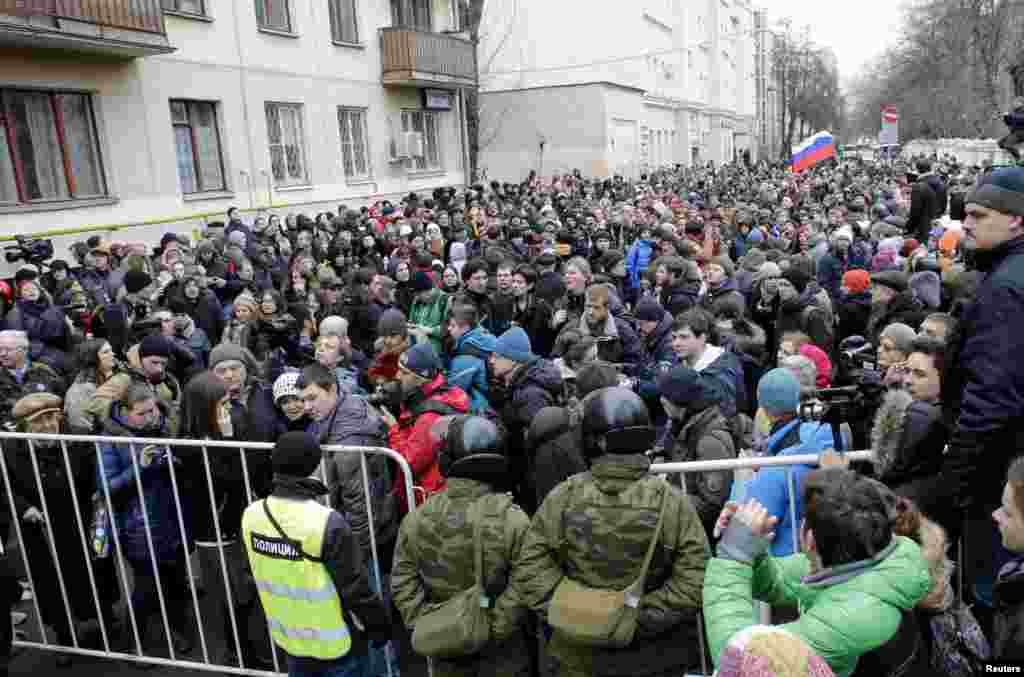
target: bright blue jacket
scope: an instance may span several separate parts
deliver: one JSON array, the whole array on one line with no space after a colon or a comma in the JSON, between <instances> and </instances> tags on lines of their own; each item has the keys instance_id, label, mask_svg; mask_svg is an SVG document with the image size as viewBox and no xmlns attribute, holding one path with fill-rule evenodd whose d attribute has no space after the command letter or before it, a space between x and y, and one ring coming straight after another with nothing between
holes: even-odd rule
<instances>
[{"instance_id":1,"label":"bright blue jacket","mask_svg":"<svg viewBox=\"0 0 1024 677\"><path fill-rule=\"evenodd\" d=\"M802 479L815 467L804 465L793 466L769 467L760 469L746 489L746 498L755 498L763 505L769 514L778 518L775 538L771 546L771 555L779 557L799 553L799 528L803 513L802 496ZM770 456L784 456L810 454L819 454L828 448L835 448L833 435L829 424L820 422L803 422L798 418L778 428L768 439L767 450ZM790 433L798 425L799 442L785 448L779 448ZM792 473L792 482L787 482L787 473ZM790 486L793 492L791 504ZM795 511L791 511L791 505L795 506Z\"/></svg>"},{"instance_id":2,"label":"bright blue jacket","mask_svg":"<svg viewBox=\"0 0 1024 677\"><path fill-rule=\"evenodd\" d=\"M626 267L630 282L634 289L640 288L640 277L647 270L653 257L654 247L654 242L650 240L637 240L631 247L627 256Z\"/></svg>"},{"instance_id":3,"label":"bright blue jacket","mask_svg":"<svg viewBox=\"0 0 1024 677\"><path fill-rule=\"evenodd\" d=\"M489 410L487 365L482 357L467 351L468 346L489 355L495 350L496 338L483 327L475 327L458 339L447 377L449 384L460 388L470 396L470 411L478 415Z\"/></svg>"}]
</instances>

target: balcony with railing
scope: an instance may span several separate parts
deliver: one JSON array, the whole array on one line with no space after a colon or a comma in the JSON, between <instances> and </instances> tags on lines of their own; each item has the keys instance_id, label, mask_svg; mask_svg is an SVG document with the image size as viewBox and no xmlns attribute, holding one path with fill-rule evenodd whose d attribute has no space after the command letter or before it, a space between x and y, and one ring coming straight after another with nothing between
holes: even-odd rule
<instances>
[{"instance_id":1,"label":"balcony with railing","mask_svg":"<svg viewBox=\"0 0 1024 677\"><path fill-rule=\"evenodd\" d=\"M129 58L173 52L167 38L160 0L0 0L0 46L13 46L37 49L57 49Z\"/></svg>"},{"instance_id":2,"label":"balcony with railing","mask_svg":"<svg viewBox=\"0 0 1024 677\"><path fill-rule=\"evenodd\" d=\"M471 86L476 83L474 45L468 40L439 33L404 27L389 27L380 29L382 57L382 82L387 85L428 86Z\"/></svg>"}]
</instances>

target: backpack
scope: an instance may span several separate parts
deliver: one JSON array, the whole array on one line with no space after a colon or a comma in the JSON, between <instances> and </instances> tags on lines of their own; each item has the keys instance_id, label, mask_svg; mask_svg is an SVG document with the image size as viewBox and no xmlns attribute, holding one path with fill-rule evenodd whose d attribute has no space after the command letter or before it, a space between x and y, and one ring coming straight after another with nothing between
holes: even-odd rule
<instances>
[{"instance_id":1,"label":"backpack","mask_svg":"<svg viewBox=\"0 0 1024 677\"><path fill-rule=\"evenodd\" d=\"M805 333L809 333L807 329L812 314L816 311L820 312L824 315L826 332L826 345L818 346L827 353L831 352L834 343L835 335L835 318L829 309L813 303L805 307L801 313L801 328Z\"/></svg>"},{"instance_id":2,"label":"backpack","mask_svg":"<svg viewBox=\"0 0 1024 677\"><path fill-rule=\"evenodd\" d=\"M947 610L932 617L928 622L932 637L931 644L931 666L939 674L951 677L969 677L985 673L984 663L991 659L991 648L978 623L967 605L958 600Z\"/></svg>"}]
</instances>

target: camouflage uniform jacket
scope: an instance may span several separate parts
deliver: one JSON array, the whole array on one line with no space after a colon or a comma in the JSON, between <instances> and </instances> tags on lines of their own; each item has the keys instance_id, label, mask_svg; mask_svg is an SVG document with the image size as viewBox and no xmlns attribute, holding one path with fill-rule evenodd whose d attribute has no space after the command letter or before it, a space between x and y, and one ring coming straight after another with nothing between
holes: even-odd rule
<instances>
[{"instance_id":1,"label":"camouflage uniform jacket","mask_svg":"<svg viewBox=\"0 0 1024 677\"><path fill-rule=\"evenodd\" d=\"M648 475L650 460L643 456L607 454L593 461L590 472L573 476L555 488L546 498L533 520L513 575L512 586L527 605L545 616L553 592L564 576L593 588L622 590L635 581L656 528L663 492L669 491L664 524L647 577L639 611L637 634L631 646L616 650L574 645L555 632L548 648L560 674L617 675L679 674L685 668L700 665L696 619L700 606L705 566L709 557L709 545L696 512L686 496L663 480Z\"/></svg>"},{"instance_id":2,"label":"camouflage uniform jacket","mask_svg":"<svg viewBox=\"0 0 1024 677\"><path fill-rule=\"evenodd\" d=\"M414 627L418 618L432 607L443 603L474 584L475 569L474 560L473 524L467 518L469 508L478 498L477 513L484 520L481 531L483 547L483 574L485 582L508 576L529 527L529 519L507 494L495 493L490 486L478 481L451 477L446 490L432 496L419 508L407 516L400 527L391 579L393 600L407 626ZM491 646L470 659L502 663L500 674L518 674L516 663L526 660L523 626L526 611L509 586L493 603L491 615ZM517 643L509 640L520 640L521 648L515 651L501 650Z\"/></svg>"}]
</instances>

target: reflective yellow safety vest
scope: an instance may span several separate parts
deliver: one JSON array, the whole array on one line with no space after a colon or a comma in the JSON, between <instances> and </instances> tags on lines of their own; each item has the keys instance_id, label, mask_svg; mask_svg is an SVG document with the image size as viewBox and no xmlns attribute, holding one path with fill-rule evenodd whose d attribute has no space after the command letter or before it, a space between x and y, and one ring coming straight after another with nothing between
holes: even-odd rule
<instances>
[{"instance_id":1,"label":"reflective yellow safety vest","mask_svg":"<svg viewBox=\"0 0 1024 677\"><path fill-rule=\"evenodd\" d=\"M293 500L270 497L265 507L263 501L254 502L245 511L242 521L243 536L250 564L273 638L276 644L293 656L330 660L346 655L351 647L350 633L343 614L342 604L330 574L323 563L306 558L303 554L319 559L322 555L323 538L331 510L313 500ZM280 533L267 516L267 508L280 528Z\"/></svg>"}]
</instances>

